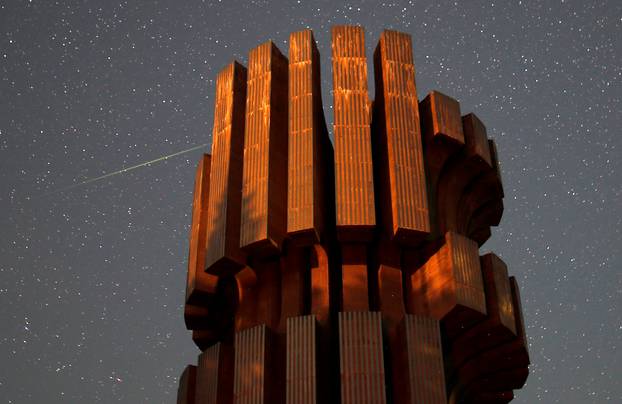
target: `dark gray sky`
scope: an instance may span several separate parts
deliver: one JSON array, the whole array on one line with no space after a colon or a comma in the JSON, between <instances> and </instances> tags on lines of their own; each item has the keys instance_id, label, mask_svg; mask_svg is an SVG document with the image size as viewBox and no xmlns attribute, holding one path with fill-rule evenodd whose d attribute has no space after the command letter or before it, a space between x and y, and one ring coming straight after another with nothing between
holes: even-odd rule
<instances>
[{"instance_id":1,"label":"dark gray sky","mask_svg":"<svg viewBox=\"0 0 622 404\"><path fill-rule=\"evenodd\" d=\"M526 387L517 393L516 403L622 403L622 283L621 186L622 8L621 1L475 1L461 2L417 1L398 3L319 1L277 2L143 1L0 1L0 401L11 403L174 403L179 373L198 353L183 325L182 313L194 169L202 149L61 192L72 184L210 142L215 74L233 58L246 62L248 49L272 38L285 54L289 32L312 27L323 59L324 100L329 128L332 124L329 28L336 23L365 25L369 58L384 27L412 34L420 99L433 88L459 99L463 113L474 112L484 121L499 150L506 196L504 218L483 250L497 251L520 282L533 364Z\"/></svg>"}]
</instances>

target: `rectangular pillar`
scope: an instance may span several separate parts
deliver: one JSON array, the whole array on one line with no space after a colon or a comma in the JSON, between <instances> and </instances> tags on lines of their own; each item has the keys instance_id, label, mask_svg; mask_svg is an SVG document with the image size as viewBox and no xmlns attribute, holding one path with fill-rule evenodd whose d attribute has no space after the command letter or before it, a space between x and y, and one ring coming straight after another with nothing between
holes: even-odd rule
<instances>
[{"instance_id":1,"label":"rectangular pillar","mask_svg":"<svg viewBox=\"0 0 622 404\"><path fill-rule=\"evenodd\" d=\"M217 404L217 392L219 380L218 375L218 368L220 343L217 343L200 354L198 359L197 376L196 404Z\"/></svg>"},{"instance_id":2,"label":"rectangular pillar","mask_svg":"<svg viewBox=\"0 0 622 404\"><path fill-rule=\"evenodd\" d=\"M322 106L319 53L311 29L290 34L289 61L289 144L288 167L288 201L287 232L292 239L306 243L319 242L324 223L326 219L326 195L332 194L326 191L327 184L332 178L332 169L327 171L327 160L332 166L332 146L328 137Z\"/></svg>"},{"instance_id":3,"label":"rectangular pillar","mask_svg":"<svg viewBox=\"0 0 622 404\"><path fill-rule=\"evenodd\" d=\"M248 252L274 253L279 251L286 232L287 220L287 160L288 136L287 123L288 105L288 61L272 42L267 42L250 51L247 88L246 117L244 132L244 152L240 241L241 247Z\"/></svg>"},{"instance_id":4,"label":"rectangular pillar","mask_svg":"<svg viewBox=\"0 0 622 404\"><path fill-rule=\"evenodd\" d=\"M341 384L341 404L378 403L386 403L383 343L381 316L380 312L359 311L361 312L339 312L339 341Z\"/></svg>"},{"instance_id":5,"label":"rectangular pillar","mask_svg":"<svg viewBox=\"0 0 622 404\"><path fill-rule=\"evenodd\" d=\"M443 364L443 350L442 350L440 329L438 320L428 317L412 315L407 315L404 319L401 330L406 350L405 354L407 375L406 385L408 393L408 399L407 403L412 404L422 403L437 404L447 404Z\"/></svg>"},{"instance_id":6,"label":"rectangular pillar","mask_svg":"<svg viewBox=\"0 0 622 404\"><path fill-rule=\"evenodd\" d=\"M190 233L188 267L186 293L186 304L197 305L205 304L209 298L215 291L218 278L205 272L206 253L205 248L207 237L207 205L209 200L210 180L211 158L210 154L204 154L197 167L195 177L192 219Z\"/></svg>"},{"instance_id":7,"label":"rectangular pillar","mask_svg":"<svg viewBox=\"0 0 622 404\"><path fill-rule=\"evenodd\" d=\"M306 316L292 317L287 319L286 342L286 404L313 404L318 403L317 390L317 364L316 341L316 322L314 314Z\"/></svg>"},{"instance_id":8,"label":"rectangular pillar","mask_svg":"<svg viewBox=\"0 0 622 404\"><path fill-rule=\"evenodd\" d=\"M236 62L232 62L219 73L217 78L212 145L212 161L209 206L208 213L207 236L205 247L207 251L206 265L208 272L218 274L238 271L244 265L244 256L240 249L240 223L242 171L242 162L244 135L247 72L245 67Z\"/></svg>"},{"instance_id":9,"label":"rectangular pillar","mask_svg":"<svg viewBox=\"0 0 622 404\"><path fill-rule=\"evenodd\" d=\"M370 132L371 104L368 97L367 80L367 62L365 54L364 33L362 27L348 26L334 26L332 30L332 50L334 109L335 174L336 220L338 235L341 239L366 237L370 234L361 234L376 224L375 214L373 169Z\"/></svg>"},{"instance_id":10,"label":"rectangular pillar","mask_svg":"<svg viewBox=\"0 0 622 404\"><path fill-rule=\"evenodd\" d=\"M196 381L196 404L224 404L231 403L232 399L232 384L230 363L232 352L230 343L225 343L219 342L204 350L198 357L198 361Z\"/></svg>"},{"instance_id":11,"label":"rectangular pillar","mask_svg":"<svg viewBox=\"0 0 622 404\"><path fill-rule=\"evenodd\" d=\"M409 312L416 314L426 315L442 321L448 337L453 338L484 318L487 312L485 298L483 280L479 258L477 243L456 233L448 232L445 236L445 244L420 268L410 276L410 288L408 292Z\"/></svg>"},{"instance_id":12,"label":"rectangular pillar","mask_svg":"<svg viewBox=\"0 0 622 404\"><path fill-rule=\"evenodd\" d=\"M374 55L376 94L374 106L376 132L374 142L375 163L383 205L384 204L382 221L388 235L400 243L409 244L416 244L429 233L430 225L422 144L412 47L410 35L394 31L385 30L382 34Z\"/></svg>"},{"instance_id":13,"label":"rectangular pillar","mask_svg":"<svg viewBox=\"0 0 622 404\"><path fill-rule=\"evenodd\" d=\"M268 328L264 325L260 325L255 327L236 333L235 338L235 352L233 400L235 404L268 404L271 402L270 397L271 392L269 383L272 371L269 365L271 355L268 338Z\"/></svg>"}]
</instances>

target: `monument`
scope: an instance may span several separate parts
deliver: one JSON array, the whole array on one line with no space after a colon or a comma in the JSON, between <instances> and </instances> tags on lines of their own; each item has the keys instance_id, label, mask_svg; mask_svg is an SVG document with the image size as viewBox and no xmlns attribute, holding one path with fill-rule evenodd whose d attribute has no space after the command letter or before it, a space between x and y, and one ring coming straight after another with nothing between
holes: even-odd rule
<instances>
[{"instance_id":1,"label":"monument","mask_svg":"<svg viewBox=\"0 0 622 404\"><path fill-rule=\"evenodd\" d=\"M494 141L488 139L485 126L473 113L463 115L458 101L437 91L418 101L411 36L395 31L383 31L373 56L375 91L373 102L368 95L368 69L363 28L352 26L332 27L333 143L329 137L322 106L319 53L311 30L291 33L287 58L271 41L250 50L247 68L233 61L217 77L211 154L205 154L198 165L195 183L184 320L201 352L195 364L186 367L179 381L178 404L275 403L279 404L360 403L507 403L513 399L513 390L523 387L528 374L529 357L517 283L499 257L491 253L479 256L479 247L491 236L490 227L498 225L503 211L503 191Z\"/></svg>"}]
</instances>

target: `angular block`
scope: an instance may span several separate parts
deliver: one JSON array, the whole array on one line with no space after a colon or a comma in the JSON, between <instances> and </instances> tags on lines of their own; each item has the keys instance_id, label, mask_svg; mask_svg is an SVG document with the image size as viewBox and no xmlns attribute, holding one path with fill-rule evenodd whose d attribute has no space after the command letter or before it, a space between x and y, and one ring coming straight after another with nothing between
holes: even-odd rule
<instances>
[{"instance_id":1,"label":"angular block","mask_svg":"<svg viewBox=\"0 0 622 404\"><path fill-rule=\"evenodd\" d=\"M286 404L313 404L318 403L317 392L317 374L316 323L315 316L310 315L306 316L292 317L287 319L286 332Z\"/></svg>"},{"instance_id":2,"label":"angular block","mask_svg":"<svg viewBox=\"0 0 622 404\"><path fill-rule=\"evenodd\" d=\"M450 338L453 338L484 318L486 311L485 294L477 244L467 238L449 231L445 236L445 244L420 268L410 276L409 309L411 313L416 314L427 315L442 321L445 330Z\"/></svg>"},{"instance_id":3,"label":"angular block","mask_svg":"<svg viewBox=\"0 0 622 404\"><path fill-rule=\"evenodd\" d=\"M452 144L458 147L464 145L465 141L461 118L460 105L456 100L438 91L431 91L421 103L423 135L426 147L431 147L435 144Z\"/></svg>"},{"instance_id":4,"label":"angular block","mask_svg":"<svg viewBox=\"0 0 622 404\"><path fill-rule=\"evenodd\" d=\"M427 184L431 225L431 231L438 235L443 234L439 228L438 195L439 179L447 162L463 148L465 143L459 103L454 99L437 91L431 91L420 104L421 123L427 179Z\"/></svg>"},{"instance_id":5,"label":"angular block","mask_svg":"<svg viewBox=\"0 0 622 404\"><path fill-rule=\"evenodd\" d=\"M402 356L402 378L404 403L414 404L419 403L446 404L445 381L443 366L443 353L439 322L433 318L414 315L406 315L403 322L400 326L401 339L405 352L396 354Z\"/></svg>"},{"instance_id":6,"label":"angular block","mask_svg":"<svg viewBox=\"0 0 622 404\"><path fill-rule=\"evenodd\" d=\"M386 30L382 34L374 55L376 97L374 103L374 156L377 186L380 192L379 201L383 225L389 236L400 243L415 244L429 233L430 227L425 171L419 117L419 110L415 80L415 72L410 35Z\"/></svg>"},{"instance_id":7,"label":"angular block","mask_svg":"<svg viewBox=\"0 0 622 404\"><path fill-rule=\"evenodd\" d=\"M177 404L195 404L196 375L196 366L188 365L183 371L178 384Z\"/></svg>"},{"instance_id":8,"label":"angular block","mask_svg":"<svg viewBox=\"0 0 622 404\"><path fill-rule=\"evenodd\" d=\"M486 318L469 329L452 342L450 350L452 362L452 367L457 368L470 357L478 355L491 348L511 340L516 337L515 315L513 309L511 289L506 265L500 258L490 252L481 258L481 263L486 295Z\"/></svg>"},{"instance_id":9,"label":"angular block","mask_svg":"<svg viewBox=\"0 0 622 404\"><path fill-rule=\"evenodd\" d=\"M205 272L205 262L206 256L205 245L207 238L207 207L209 196L211 157L209 154L204 154L197 167L195 178L193 209L190 236L188 265L186 295L186 303L191 304L206 304L212 294L215 293L218 277Z\"/></svg>"},{"instance_id":10,"label":"angular block","mask_svg":"<svg viewBox=\"0 0 622 404\"><path fill-rule=\"evenodd\" d=\"M491 391L489 387L496 383L499 390L509 390L521 388L524 384L528 375L529 355L523 320L518 287L514 277L510 277L510 287L512 298L512 309L514 316L514 324L517 335L510 340L478 354L459 367L457 374L451 377L451 392L452 402L468 394L475 394L472 392ZM499 387L501 382L507 383Z\"/></svg>"},{"instance_id":11,"label":"angular block","mask_svg":"<svg viewBox=\"0 0 622 404\"><path fill-rule=\"evenodd\" d=\"M361 27L347 26L334 26L332 30L332 50L334 110L335 178L336 216L338 235L341 239L352 239L369 238L371 228L376 224L375 213L373 170L370 127L371 109L367 87L367 62L365 54L364 33Z\"/></svg>"},{"instance_id":12,"label":"angular block","mask_svg":"<svg viewBox=\"0 0 622 404\"><path fill-rule=\"evenodd\" d=\"M378 403L386 403L382 328L380 312L340 312L338 320L339 330L339 343L341 382L341 404Z\"/></svg>"},{"instance_id":13,"label":"angular block","mask_svg":"<svg viewBox=\"0 0 622 404\"><path fill-rule=\"evenodd\" d=\"M490 151L488 145L487 132L485 126L475 114L471 113L466 115L462 118L464 134L465 134L465 143L467 155L476 156L485 162L488 166L492 167L492 161Z\"/></svg>"},{"instance_id":14,"label":"angular block","mask_svg":"<svg viewBox=\"0 0 622 404\"><path fill-rule=\"evenodd\" d=\"M219 275L234 273L244 265L246 259L240 249L240 229L242 169L242 158L244 142L244 120L246 97L246 83L247 75L246 68L236 62L232 62L219 73L217 78L212 147L212 161L206 244L206 267L208 272Z\"/></svg>"},{"instance_id":15,"label":"angular block","mask_svg":"<svg viewBox=\"0 0 622 404\"><path fill-rule=\"evenodd\" d=\"M235 338L235 351L233 397L234 403L246 404L255 403L272 403L271 398L274 393L271 388L271 371L270 362L272 353L270 349L268 330L265 325L261 325L236 333Z\"/></svg>"},{"instance_id":16,"label":"angular block","mask_svg":"<svg viewBox=\"0 0 622 404\"><path fill-rule=\"evenodd\" d=\"M290 34L289 63L289 130L287 231L290 238L308 243L319 242L326 220L327 196L333 194L326 191L326 183L332 180L332 170L326 167L332 164L332 146L329 139L324 119L321 96L320 62L317 47L311 31L305 30Z\"/></svg>"},{"instance_id":17,"label":"angular block","mask_svg":"<svg viewBox=\"0 0 622 404\"><path fill-rule=\"evenodd\" d=\"M245 128L244 129L244 152L241 215L240 246L247 252L264 255L274 254L279 251L286 232L287 220L287 176L288 132L287 128L288 62L272 42L267 42L250 51L248 73Z\"/></svg>"}]
</instances>

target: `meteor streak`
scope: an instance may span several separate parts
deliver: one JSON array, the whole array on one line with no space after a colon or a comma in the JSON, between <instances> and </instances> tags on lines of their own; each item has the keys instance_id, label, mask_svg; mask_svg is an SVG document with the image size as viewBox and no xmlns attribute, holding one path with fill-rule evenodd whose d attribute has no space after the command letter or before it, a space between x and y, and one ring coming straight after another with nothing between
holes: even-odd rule
<instances>
[{"instance_id":1,"label":"meteor streak","mask_svg":"<svg viewBox=\"0 0 622 404\"><path fill-rule=\"evenodd\" d=\"M160 157L156 159L138 164L130 167L124 168L120 170L108 173L101 176L85 180L78 183L67 186L51 192L46 193L40 196L46 196L67 191L74 188L91 183L114 176L120 174L142 167L148 165L152 164L186 153L205 147L208 144L202 144L197 146L165 156Z\"/></svg>"}]
</instances>

